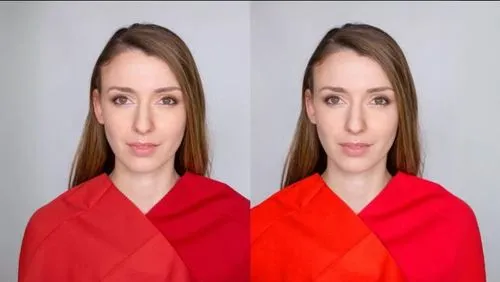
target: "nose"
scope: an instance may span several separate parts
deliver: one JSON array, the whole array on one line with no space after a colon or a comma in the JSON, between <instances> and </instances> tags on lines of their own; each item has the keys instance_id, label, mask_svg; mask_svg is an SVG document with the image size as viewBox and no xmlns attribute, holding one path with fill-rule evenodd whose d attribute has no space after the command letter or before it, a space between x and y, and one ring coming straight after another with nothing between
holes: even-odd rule
<instances>
[{"instance_id":1,"label":"nose","mask_svg":"<svg viewBox=\"0 0 500 282\"><path fill-rule=\"evenodd\" d=\"M154 129L153 114L148 104L139 104L139 105L136 109L136 111L133 126L134 131L140 134L146 134L153 131Z\"/></svg>"},{"instance_id":2,"label":"nose","mask_svg":"<svg viewBox=\"0 0 500 282\"><path fill-rule=\"evenodd\" d=\"M363 108L361 105L353 105L349 107L346 120L345 126L345 130L352 134L359 134L366 130L366 122L364 113Z\"/></svg>"}]
</instances>

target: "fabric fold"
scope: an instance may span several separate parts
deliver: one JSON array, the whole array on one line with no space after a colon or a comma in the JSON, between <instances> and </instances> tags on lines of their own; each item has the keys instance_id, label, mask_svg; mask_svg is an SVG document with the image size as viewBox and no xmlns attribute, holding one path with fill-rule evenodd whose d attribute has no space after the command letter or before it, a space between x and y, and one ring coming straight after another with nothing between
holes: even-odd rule
<instances>
[{"instance_id":1,"label":"fabric fold","mask_svg":"<svg viewBox=\"0 0 500 282\"><path fill-rule=\"evenodd\" d=\"M320 176L316 174L306 178L278 192L259 205L253 208L251 214L251 281L285 281L289 282L318 281L351 281L367 282L374 281L401 282L405 280L398 266L383 244L353 211L325 185Z\"/></svg>"}]
</instances>

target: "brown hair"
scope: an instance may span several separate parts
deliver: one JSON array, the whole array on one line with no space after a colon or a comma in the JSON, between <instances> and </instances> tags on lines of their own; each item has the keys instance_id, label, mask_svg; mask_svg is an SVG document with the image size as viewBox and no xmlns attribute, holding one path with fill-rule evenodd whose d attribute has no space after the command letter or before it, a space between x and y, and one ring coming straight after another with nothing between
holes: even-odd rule
<instances>
[{"instance_id":1,"label":"brown hair","mask_svg":"<svg viewBox=\"0 0 500 282\"><path fill-rule=\"evenodd\" d=\"M69 189L102 173L110 173L114 167L115 156L109 145L104 132L104 127L96 120L92 99L92 93L95 89L100 90L101 84L101 67L108 63L116 56L123 52L131 49L140 50L148 55L158 57L167 63L177 78L186 101L186 110L187 120L185 134L182 142L175 155L174 168L181 175L188 171L201 175L208 175L209 169L207 131L206 127L204 91L199 73L193 57L188 47L178 35L166 28L154 24L136 23L128 27L118 29L108 41L98 58L93 69L90 84L90 90L89 109L80 142L72 164L69 182Z\"/></svg>"},{"instance_id":2,"label":"brown hair","mask_svg":"<svg viewBox=\"0 0 500 282\"><path fill-rule=\"evenodd\" d=\"M327 32L320 42L309 60L304 74L302 88L302 106L295 133L286 161L281 180L281 188L285 187L315 173L321 173L326 169L327 157L317 135L316 126L309 121L305 106L305 94L308 89L313 90L313 69L329 55L342 49L350 49L363 56L370 57L379 63L386 73L395 90L397 106L399 114L398 121L399 126L394 143L388 153L387 166L389 172L394 175L398 170L414 175L421 175L421 163L418 118L418 108L416 92L413 79L407 61L401 48L393 38L381 29L367 24L357 24L349 23L340 27L334 28Z\"/></svg>"}]
</instances>

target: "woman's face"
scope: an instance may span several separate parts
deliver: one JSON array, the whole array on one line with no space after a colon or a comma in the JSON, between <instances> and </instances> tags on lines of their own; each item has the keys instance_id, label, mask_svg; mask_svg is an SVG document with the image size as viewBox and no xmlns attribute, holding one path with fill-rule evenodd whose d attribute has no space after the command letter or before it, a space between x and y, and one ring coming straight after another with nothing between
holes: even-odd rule
<instances>
[{"instance_id":1,"label":"woman's face","mask_svg":"<svg viewBox=\"0 0 500 282\"><path fill-rule=\"evenodd\" d=\"M116 157L115 162L115 169L125 169L130 172L148 173L167 168L173 169L175 154L181 143L184 135L186 123L186 110L180 86L174 74L164 61L137 50L131 50L120 54L112 59L110 63L102 67L101 78L101 92L95 90L93 94L93 101L97 120L104 125L107 139Z\"/></svg>"},{"instance_id":2,"label":"woman's face","mask_svg":"<svg viewBox=\"0 0 500 282\"><path fill-rule=\"evenodd\" d=\"M314 69L314 89L307 91L305 99L308 116L312 123L316 124L320 142L325 150L328 157L328 166L349 173L360 173L381 166L385 167L388 153L396 137L398 125L398 114L395 93L387 76L379 64L370 58L362 56L350 50L343 50L330 55Z\"/></svg>"}]
</instances>

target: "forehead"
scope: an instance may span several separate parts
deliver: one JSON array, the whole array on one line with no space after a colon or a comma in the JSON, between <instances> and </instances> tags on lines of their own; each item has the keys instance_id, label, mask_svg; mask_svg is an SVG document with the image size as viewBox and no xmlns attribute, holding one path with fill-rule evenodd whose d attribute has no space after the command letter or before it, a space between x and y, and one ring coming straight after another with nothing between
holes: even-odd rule
<instances>
[{"instance_id":1,"label":"forehead","mask_svg":"<svg viewBox=\"0 0 500 282\"><path fill-rule=\"evenodd\" d=\"M169 65L161 59L153 56L149 56L139 50L128 50L117 55L107 64L102 67L101 72L102 83L103 87L111 85L118 85L141 89L146 89L162 87L179 86L178 82L175 75Z\"/></svg>"},{"instance_id":2,"label":"forehead","mask_svg":"<svg viewBox=\"0 0 500 282\"><path fill-rule=\"evenodd\" d=\"M314 78L315 88L326 86L333 86L345 88L354 91L360 91L375 87L392 86L383 68L374 60L366 56L362 56L351 50L342 50L329 55L319 64L314 68Z\"/></svg>"}]
</instances>

